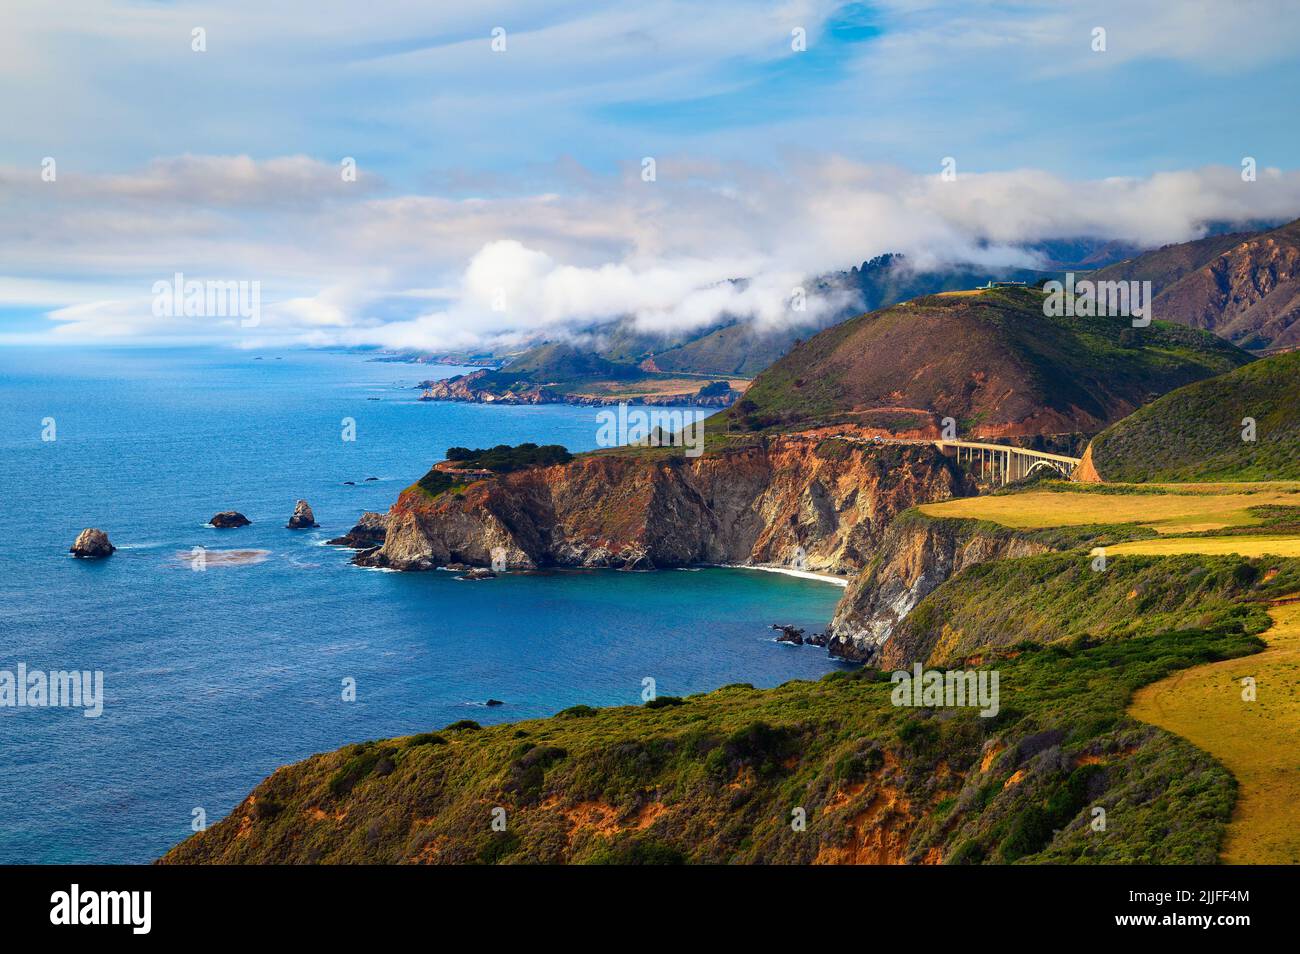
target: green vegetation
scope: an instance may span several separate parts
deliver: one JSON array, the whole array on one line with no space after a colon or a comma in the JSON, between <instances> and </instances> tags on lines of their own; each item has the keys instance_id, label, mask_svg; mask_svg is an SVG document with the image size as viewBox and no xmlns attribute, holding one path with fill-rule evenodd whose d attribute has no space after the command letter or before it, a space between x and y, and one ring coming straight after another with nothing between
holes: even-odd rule
<instances>
[{"instance_id":1,"label":"green vegetation","mask_svg":"<svg viewBox=\"0 0 1300 954\"><path fill-rule=\"evenodd\" d=\"M277 771L229 818L173 849L167 862L566 862L611 863L871 861L1177 863L1214 861L1234 802L1234 780L1214 760L1183 740L1124 715L1134 689L1191 666L1256 652L1269 619L1260 601L1300 587L1300 560L1245 561L1232 557L1122 558L1097 575L1077 551L976 566L937 588L905 624L939 644L948 630L963 634L945 658L999 671L1001 699L997 717L981 718L975 710L894 707L888 677L874 670L840 671L813 683L796 681L768 691L735 685L674 704L567 710L561 717L469 731L448 727L440 745L400 739L352 746ZM1092 806L1106 808L1107 831L1090 830ZM490 830L494 805L506 809L507 832ZM789 824L795 808L804 809L805 832ZM280 807L269 816L252 808L264 801Z\"/></svg>"},{"instance_id":2,"label":"green vegetation","mask_svg":"<svg viewBox=\"0 0 1300 954\"><path fill-rule=\"evenodd\" d=\"M1092 461L1099 474L1107 481L1245 481L1300 480L1300 351L1265 358L1221 376L1191 384L1166 395L1107 429L1092 443ZM1243 440L1247 418L1254 420L1254 441Z\"/></svg>"},{"instance_id":3,"label":"green vegetation","mask_svg":"<svg viewBox=\"0 0 1300 954\"><path fill-rule=\"evenodd\" d=\"M441 470L431 469L414 485L431 498L447 492L458 493L464 490L471 481L458 474L449 474Z\"/></svg>"},{"instance_id":4,"label":"green vegetation","mask_svg":"<svg viewBox=\"0 0 1300 954\"><path fill-rule=\"evenodd\" d=\"M451 447L447 449L446 459L461 468L490 470L496 473L507 473L534 466L547 466L567 463L574 457L563 445L539 445L526 442L516 446L500 445L485 449L471 449L463 447Z\"/></svg>"},{"instance_id":5,"label":"green vegetation","mask_svg":"<svg viewBox=\"0 0 1300 954\"><path fill-rule=\"evenodd\" d=\"M1087 549L977 564L938 588L901 623L891 638L894 652L905 649L908 657L943 666L986 648L1006 648L1029 639L1036 643L1130 639L1211 623L1255 631L1267 627L1259 601L1264 593L1275 595L1300 591L1300 564L1287 560L1247 560L1233 556L1179 555L1166 558L1132 555L1110 560L1104 572L1096 571ZM1263 562L1276 563L1280 571L1265 587L1259 584Z\"/></svg>"},{"instance_id":6,"label":"green vegetation","mask_svg":"<svg viewBox=\"0 0 1300 954\"><path fill-rule=\"evenodd\" d=\"M477 387L505 394L522 391L541 386L562 390L580 386L593 380L633 380L646 376L636 366L609 360L589 351L581 350L569 344L554 342L534 347L497 370L477 374L474 382Z\"/></svg>"},{"instance_id":7,"label":"green vegetation","mask_svg":"<svg viewBox=\"0 0 1300 954\"><path fill-rule=\"evenodd\" d=\"M534 466L545 466L568 463L574 456L561 445L538 445L534 443L523 443L516 446L500 445L490 448L471 449L463 447L449 447L446 459L459 470L486 470L501 474L508 473ZM447 493L460 493L478 478L453 471L451 472L435 467L425 474L414 486L431 498Z\"/></svg>"}]
</instances>

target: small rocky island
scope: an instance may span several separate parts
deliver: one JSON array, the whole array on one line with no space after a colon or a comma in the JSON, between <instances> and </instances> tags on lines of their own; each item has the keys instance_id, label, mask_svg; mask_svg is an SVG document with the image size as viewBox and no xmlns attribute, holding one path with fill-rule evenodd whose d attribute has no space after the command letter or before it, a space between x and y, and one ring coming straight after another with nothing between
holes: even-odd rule
<instances>
[{"instance_id":1,"label":"small rocky island","mask_svg":"<svg viewBox=\"0 0 1300 954\"><path fill-rule=\"evenodd\" d=\"M216 514L211 518L209 522L212 527L222 529L243 527L251 524L251 521L242 514L236 511L224 511Z\"/></svg>"},{"instance_id":2,"label":"small rocky island","mask_svg":"<svg viewBox=\"0 0 1300 954\"><path fill-rule=\"evenodd\" d=\"M93 559L106 557L112 554L116 548L111 543L106 533L99 529L87 528L80 533L71 547L69 552L79 558Z\"/></svg>"},{"instance_id":3,"label":"small rocky island","mask_svg":"<svg viewBox=\"0 0 1300 954\"><path fill-rule=\"evenodd\" d=\"M798 646L807 645L824 647L828 645L829 637L823 633L818 633L807 637L806 631L793 625L773 624L770 628L782 634L776 637L775 642L786 643Z\"/></svg>"},{"instance_id":4,"label":"small rocky island","mask_svg":"<svg viewBox=\"0 0 1300 954\"><path fill-rule=\"evenodd\" d=\"M315 521L313 512L307 501L300 499L296 503L294 512L286 526L290 529L311 529L319 526Z\"/></svg>"}]
</instances>

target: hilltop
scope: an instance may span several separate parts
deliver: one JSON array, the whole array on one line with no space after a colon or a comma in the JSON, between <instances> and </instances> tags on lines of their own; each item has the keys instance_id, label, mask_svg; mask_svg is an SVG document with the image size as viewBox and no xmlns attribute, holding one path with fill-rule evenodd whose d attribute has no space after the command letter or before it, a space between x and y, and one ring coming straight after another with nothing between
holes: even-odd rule
<instances>
[{"instance_id":1,"label":"hilltop","mask_svg":"<svg viewBox=\"0 0 1300 954\"><path fill-rule=\"evenodd\" d=\"M758 431L853 423L897 432L935 433L943 416L956 419L959 433L1004 436L1096 432L1168 390L1236 368L1250 360L1247 354L1206 333L1160 322L1134 329L1126 318L1049 317L1044 314L1042 293L1033 288L999 288L990 290L933 295L889 307L845 321L809 339L757 377L740 402L724 417L728 429Z\"/></svg>"},{"instance_id":2,"label":"hilltop","mask_svg":"<svg viewBox=\"0 0 1300 954\"><path fill-rule=\"evenodd\" d=\"M1098 280L1150 280L1155 297L1153 304L1155 317L1213 332L1245 349L1259 352L1300 346L1300 219L1274 229L1250 233L1234 233L1166 247L1101 269L1087 277Z\"/></svg>"},{"instance_id":3,"label":"hilltop","mask_svg":"<svg viewBox=\"0 0 1300 954\"><path fill-rule=\"evenodd\" d=\"M1256 481L1300 479L1300 351L1270 356L1231 372L1174 390L1107 429L1094 439L1088 455L1099 478L1110 481ZM1254 420L1254 441L1243 440L1245 419Z\"/></svg>"}]
</instances>

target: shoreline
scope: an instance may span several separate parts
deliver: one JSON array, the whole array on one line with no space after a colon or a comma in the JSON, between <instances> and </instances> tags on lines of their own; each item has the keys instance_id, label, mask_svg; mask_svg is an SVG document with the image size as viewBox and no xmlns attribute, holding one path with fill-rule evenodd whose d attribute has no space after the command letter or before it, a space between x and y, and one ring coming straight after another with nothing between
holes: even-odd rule
<instances>
[{"instance_id":1,"label":"shoreline","mask_svg":"<svg viewBox=\"0 0 1300 954\"><path fill-rule=\"evenodd\" d=\"M780 574L827 583L845 588L849 585L849 579L828 574L818 573L786 567L780 567L757 565L717 564L716 566L732 569L753 570Z\"/></svg>"}]
</instances>

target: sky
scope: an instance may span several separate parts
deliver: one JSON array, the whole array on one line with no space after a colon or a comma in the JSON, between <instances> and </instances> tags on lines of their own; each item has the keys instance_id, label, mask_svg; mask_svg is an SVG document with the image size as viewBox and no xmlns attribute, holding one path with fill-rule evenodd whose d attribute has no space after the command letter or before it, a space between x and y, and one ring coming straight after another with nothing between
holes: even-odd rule
<instances>
[{"instance_id":1,"label":"sky","mask_svg":"<svg viewBox=\"0 0 1300 954\"><path fill-rule=\"evenodd\" d=\"M842 3L642 0L632 3L231 0L222 3L6 0L0 57L0 344L195 343L449 349L488 347L564 333L629 316L648 331L698 327L730 314L767 326L791 320L791 291L818 275L893 251L924 267L971 262L995 270L1036 262L1027 242L1093 236L1152 246L1199 237L1210 224L1300 217L1294 90L1300 87L1300 22L1292 0L1144 0ZM256 282L257 319L159 306L178 277L203 289ZM842 304L811 299L812 312Z\"/></svg>"}]
</instances>

